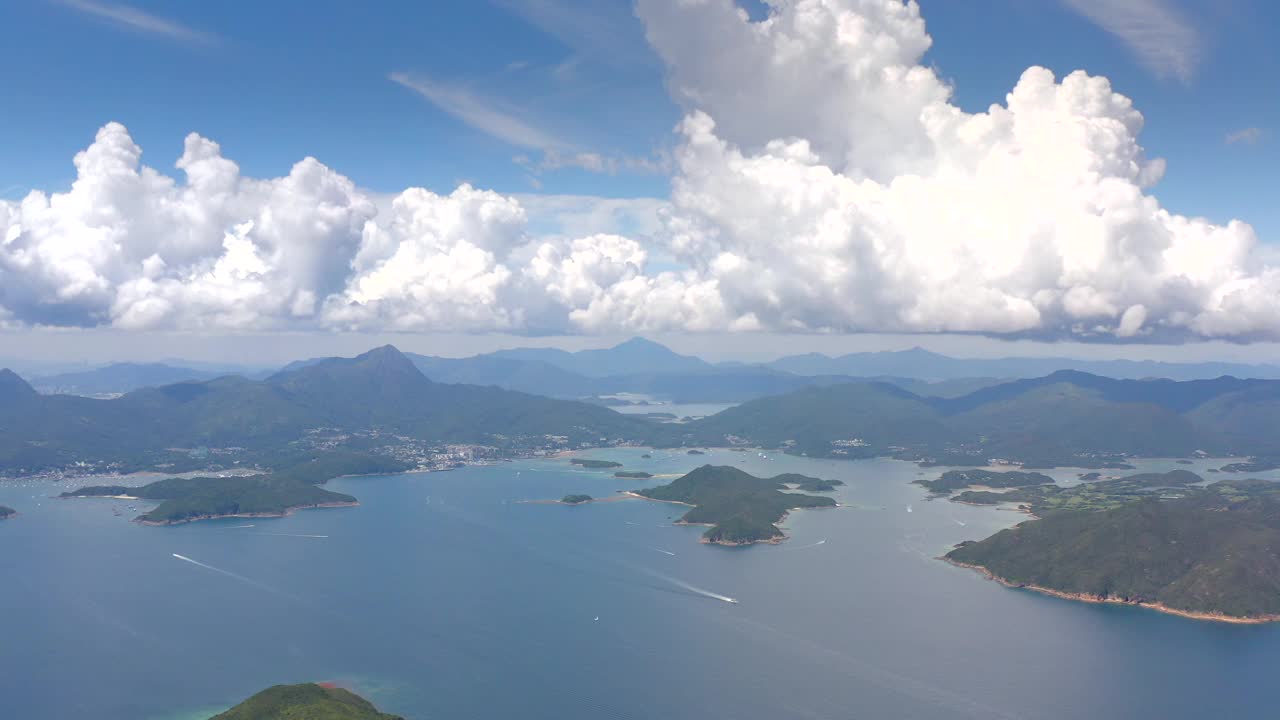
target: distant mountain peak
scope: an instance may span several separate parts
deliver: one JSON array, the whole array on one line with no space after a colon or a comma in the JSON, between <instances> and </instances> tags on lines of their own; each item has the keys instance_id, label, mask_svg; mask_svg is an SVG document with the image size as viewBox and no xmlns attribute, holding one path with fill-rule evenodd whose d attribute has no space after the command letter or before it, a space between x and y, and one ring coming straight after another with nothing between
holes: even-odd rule
<instances>
[{"instance_id":1,"label":"distant mountain peak","mask_svg":"<svg viewBox=\"0 0 1280 720\"><path fill-rule=\"evenodd\" d=\"M0 400L13 400L37 396L37 391L21 377L9 369L0 369Z\"/></svg>"},{"instance_id":2,"label":"distant mountain peak","mask_svg":"<svg viewBox=\"0 0 1280 720\"><path fill-rule=\"evenodd\" d=\"M355 360L377 359L390 358L405 358L404 354L397 348L393 345L387 344L372 349L355 357Z\"/></svg>"},{"instance_id":3,"label":"distant mountain peak","mask_svg":"<svg viewBox=\"0 0 1280 720\"><path fill-rule=\"evenodd\" d=\"M640 336L635 336L615 346L613 349L629 349L636 350L640 349L661 350L667 352L673 352L664 345Z\"/></svg>"}]
</instances>

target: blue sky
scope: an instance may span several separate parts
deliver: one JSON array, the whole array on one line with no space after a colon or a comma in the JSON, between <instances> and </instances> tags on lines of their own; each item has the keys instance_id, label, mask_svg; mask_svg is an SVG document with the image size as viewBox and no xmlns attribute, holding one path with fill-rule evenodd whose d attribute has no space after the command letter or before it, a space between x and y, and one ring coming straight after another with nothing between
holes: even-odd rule
<instances>
[{"instance_id":1,"label":"blue sky","mask_svg":"<svg viewBox=\"0 0 1280 720\"><path fill-rule=\"evenodd\" d=\"M924 346L946 335L964 348L1018 341L1145 345L1158 356L1175 343L1212 348L1280 340L1280 221L1273 186L1280 153L1280 54L1274 43L1280 4L1255 0L920 0L932 44L927 51L915 7L877 0L737 0L751 23L734 14L734 0L454 0L365 4L328 0L259 3L131 0L39 0L0 4L7 50L0 74L6 105L0 119L0 331L35 340L62 332L92 340L132 333L296 333L323 340L345 333L547 338L604 343L634 334L736 338L728 346L745 347L794 333L796 350L841 341ZM1134 151L1133 115L1097 78L1143 113L1145 158ZM175 167L189 132L218 143L186 146L193 180ZM140 162L176 179L173 186L136 171ZM79 184L73 157L87 150Z\"/></svg>"},{"instance_id":2,"label":"blue sky","mask_svg":"<svg viewBox=\"0 0 1280 720\"><path fill-rule=\"evenodd\" d=\"M388 77L398 72L464 95L517 119L566 150L659 162L672 143L670 131L681 115L663 86L663 72L626 0L510 0L364 4L327 0L255 4L250 13L242 3L86 2L5 3L0 8L0 26L22 30L6 34L7 60L0 69L9 108L0 118L0 196L15 199L29 188L61 189L72 177L71 157L109 119L125 123L153 166L169 171L187 131L215 139L248 175L275 177L303 156L314 156L372 190L391 192L415 184L445 192L462 180L502 191L665 197L669 182L661 167L621 169L611 174L568 168L531 171L512 159L539 150L477 128ZM1188 76L1158 71L1135 49L1063 2L1019 0L925 0L920 4L935 44L927 58L953 83L958 103L971 112L1001 101L1027 65L1042 64L1061 74L1080 67L1106 76L1143 111L1148 123L1141 139L1150 154L1168 158L1170 168L1157 193L1174 211L1223 221L1235 216L1254 223L1263 239L1280 240L1280 213L1268 188L1280 155L1280 97L1274 89L1280 66L1272 29L1280 27L1280 5L1248 0L1174 3L1195 30ZM132 8L173 25L148 29L104 13ZM1259 139L1227 144L1228 134L1258 127Z\"/></svg>"}]
</instances>

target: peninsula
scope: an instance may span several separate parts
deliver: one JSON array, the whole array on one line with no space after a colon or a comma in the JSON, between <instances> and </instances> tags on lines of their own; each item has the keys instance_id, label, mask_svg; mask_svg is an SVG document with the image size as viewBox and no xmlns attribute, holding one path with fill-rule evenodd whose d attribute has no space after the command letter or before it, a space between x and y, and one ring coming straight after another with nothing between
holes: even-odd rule
<instances>
[{"instance_id":1,"label":"peninsula","mask_svg":"<svg viewBox=\"0 0 1280 720\"><path fill-rule=\"evenodd\" d=\"M169 525L203 520L233 517L281 517L297 509L353 506L358 504L355 497L323 489L317 485L338 477L353 475L399 472L412 468L407 462L379 455L339 452L294 458L291 465L271 473L217 477L187 477L163 479L140 487L130 487L115 485L91 486L60 494L63 499L103 497L160 501L156 508L135 518L137 522L150 525Z\"/></svg>"},{"instance_id":2,"label":"peninsula","mask_svg":"<svg viewBox=\"0 0 1280 720\"><path fill-rule=\"evenodd\" d=\"M1039 472L1013 471L1002 472L979 469L953 470L945 472L935 480L916 479L914 483L924 487L934 494L948 494L956 490L974 487L1001 488L1016 488L1054 484L1053 478Z\"/></svg>"},{"instance_id":3,"label":"peninsula","mask_svg":"<svg viewBox=\"0 0 1280 720\"><path fill-rule=\"evenodd\" d=\"M703 534L703 543L736 546L763 542L778 543L787 537L776 525L792 509L834 507L836 503L832 498L785 492L792 485L815 485L828 483L816 478L790 474L769 478L755 477L735 467L704 465L664 486L639 490L630 494L648 499L694 506L676 523L712 526Z\"/></svg>"},{"instance_id":4,"label":"peninsula","mask_svg":"<svg viewBox=\"0 0 1280 720\"><path fill-rule=\"evenodd\" d=\"M978 542L963 542L944 557L953 564L978 570L1004 584L1077 600L1133 604L1193 618L1250 623L1280 621L1280 502L1280 485L1262 480L1223 481L1202 488L1187 481L1198 476L1183 470L1171 473L1141 475L1025 498L1028 505L1040 516Z\"/></svg>"},{"instance_id":5,"label":"peninsula","mask_svg":"<svg viewBox=\"0 0 1280 720\"><path fill-rule=\"evenodd\" d=\"M278 685L258 693L232 708L215 716L210 720L264 720L277 718L284 720L405 720L399 716L379 712L370 702L347 690L322 684L307 683L295 685Z\"/></svg>"}]
</instances>

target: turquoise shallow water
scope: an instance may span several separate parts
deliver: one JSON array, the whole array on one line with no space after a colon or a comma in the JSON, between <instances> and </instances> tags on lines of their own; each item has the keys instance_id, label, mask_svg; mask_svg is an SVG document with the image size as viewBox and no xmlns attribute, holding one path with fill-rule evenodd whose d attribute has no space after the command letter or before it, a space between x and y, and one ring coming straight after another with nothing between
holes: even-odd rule
<instances>
[{"instance_id":1,"label":"turquoise shallow water","mask_svg":"<svg viewBox=\"0 0 1280 720\"><path fill-rule=\"evenodd\" d=\"M670 526L680 507L634 500L569 507L517 502L584 492L600 497L637 484L568 466L567 460L524 461L443 473L340 480L331 487L360 497L360 508L304 511L285 519L220 521L159 529L130 524L126 501L49 501L64 486L48 483L0 483L0 501L23 514L0 524L0 618L0 689L6 716L28 719L167 720L202 718L269 684L330 679L354 688L387 710L415 718L988 718L1271 717L1280 699L1272 670L1280 664L1280 627L1224 625L1185 620L1135 608L1088 605L1008 589L933 559L959 540L980 538L1023 518L1011 512L926 501L915 465L889 460L844 462L714 451L707 457L623 449L586 453L657 474L680 474L703 462L735 463L756 474L799 472L849 482L835 495L845 508L794 513L785 524L793 538L781 545L734 549L699 545L700 529ZM1171 461L1152 461L1141 469L1175 468ZM734 606L703 593L737 597ZM1054 471L1069 482L1078 470Z\"/></svg>"}]
</instances>

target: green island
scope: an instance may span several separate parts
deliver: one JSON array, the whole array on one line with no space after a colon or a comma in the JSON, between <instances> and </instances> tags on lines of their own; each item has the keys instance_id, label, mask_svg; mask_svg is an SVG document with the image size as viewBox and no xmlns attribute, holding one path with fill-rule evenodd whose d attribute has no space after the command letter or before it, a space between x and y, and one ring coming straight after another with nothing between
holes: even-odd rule
<instances>
[{"instance_id":1,"label":"green island","mask_svg":"<svg viewBox=\"0 0 1280 720\"><path fill-rule=\"evenodd\" d=\"M687 451L687 455L706 455L705 451L700 450L696 449L692 449Z\"/></svg>"},{"instance_id":2,"label":"green island","mask_svg":"<svg viewBox=\"0 0 1280 720\"><path fill-rule=\"evenodd\" d=\"M614 477L625 479L646 479L654 477L651 473L640 471L620 471L614 473Z\"/></svg>"},{"instance_id":3,"label":"green island","mask_svg":"<svg viewBox=\"0 0 1280 720\"><path fill-rule=\"evenodd\" d=\"M704 465L664 486L634 491L634 495L648 499L694 506L676 523L695 525L711 525L701 540L706 543L735 546L764 542L778 543L787 537L776 525L792 509L834 507L836 503L832 498L784 492L790 485L824 483L818 479L792 474L769 478L755 477L735 467Z\"/></svg>"},{"instance_id":4,"label":"green island","mask_svg":"<svg viewBox=\"0 0 1280 720\"><path fill-rule=\"evenodd\" d=\"M353 506L358 504L355 497L323 489L316 484L345 475L391 472L407 469L407 465L391 458L342 454L337 456L312 458L276 473L222 477L167 478L139 487L112 485L86 487L60 494L63 499L103 497L131 498L160 501L157 507L134 519L139 523L153 525L170 525L203 520L232 517L280 517L297 509Z\"/></svg>"},{"instance_id":5,"label":"green island","mask_svg":"<svg viewBox=\"0 0 1280 720\"><path fill-rule=\"evenodd\" d=\"M345 689L312 683L294 685L278 685L260 692L232 708L215 716L210 720L404 720L399 716L379 712L369 701Z\"/></svg>"},{"instance_id":6,"label":"green island","mask_svg":"<svg viewBox=\"0 0 1280 720\"><path fill-rule=\"evenodd\" d=\"M786 473L772 478L785 485L808 492L830 492L845 484L843 481L831 479L820 479L793 473Z\"/></svg>"},{"instance_id":7,"label":"green island","mask_svg":"<svg viewBox=\"0 0 1280 720\"><path fill-rule=\"evenodd\" d=\"M1068 488L1038 487L1010 491L1036 518L977 542L963 542L944 557L953 564L978 570L1004 584L1082 601L1133 604L1193 618L1250 623L1280 620L1280 484L1262 480L1229 480L1202 486L1198 476L1184 470L1144 474Z\"/></svg>"},{"instance_id":8,"label":"green island","mask_svg":"<svg viewBox=\"0 0 1280 720\"><path fill-rule=\"evenodd\" d=\"M584 494L568 494L563 497L560 502L566 505L578 505L590 502L593 500L592 496Z\"/></svg>"},{"instance_id":9,"label":"green island","mask_svg":"<svg viewBox=\"0 0 1280 720\"><path fill-rule=\"evenodd\" d=\"M924 487L934 494L948 494L958 490L976 486L995 488L1018 488L1054 484L1053 478L1038 472L1012 471L1001 472L977 469L953 470L945 472L935 480L918 479L912 482Z\"/></svg>"},{"instance_id":10,"label":"green island","mask_svg":"<svg viewBox=\"0 0 1280 720\"><path fill-rule=\"evenodd\" d=\"M622 463L612 461L608 461L579 458L571 458L570 464L590 469L609 469L622 467Z\"/></svg>"},{"instance_id":11,"label":"green island","mask_svg":"<svg viewBox=\"0 0 1280 720\"><path fill-rule=\"evenodd\" d=\"M1246 473L1265 472L1280 469L1280 461L1255 458L1245 462L1232 463L1225 465L1220 468L1220 472L1237 473Z\"/></svg>"},{"instance_id":12,"label":"green island","mask_svg":"<svg viewBox=\"0 0 1280 720\"><path fill-rule=\"evenodd\" d=\"M11 508L4 506L0 506L0 519L6 519L14 515L16 515L16 511Z\"/></svg>"}]
</instances>

